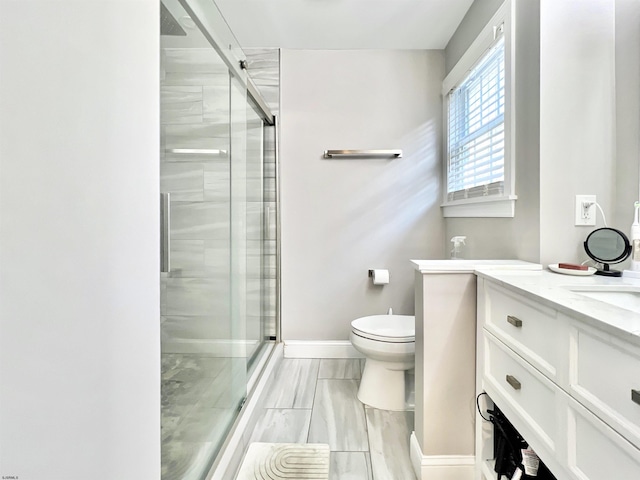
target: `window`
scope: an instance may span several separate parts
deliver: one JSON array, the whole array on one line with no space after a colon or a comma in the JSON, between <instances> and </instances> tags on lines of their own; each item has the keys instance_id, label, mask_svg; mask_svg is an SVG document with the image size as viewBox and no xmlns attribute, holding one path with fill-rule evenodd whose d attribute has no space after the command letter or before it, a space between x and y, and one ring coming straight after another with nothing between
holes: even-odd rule
<instances>
[{"instance_id":1,"label":"window","mask_svg":"<svg viewBox=\"0 0 640 480\"><path fill-rule=\"evenodd\" d=\"M460 86L451 91L448 96L448 171L447 196L449 200L487 195L489 191L502 193L504 180L504 40L502 36L497 44L488 52L477 66L473 69Z\"/></svg>"},{"instance_id":2,"label":"window","mask_svg":"<svg viewBox=\"0 0 640 480\"><path fill-rule=\"evenodd\" d=\"M509 134L511 130L509 123L508 81L507 74L509 65L505 16L506 4L498 12L454 68L443 84L446 121L446 192L443 205L445 216L512 217L514 212L513 177L512 159L507 155L510 151Z\"/></svg>"}]
</instances>

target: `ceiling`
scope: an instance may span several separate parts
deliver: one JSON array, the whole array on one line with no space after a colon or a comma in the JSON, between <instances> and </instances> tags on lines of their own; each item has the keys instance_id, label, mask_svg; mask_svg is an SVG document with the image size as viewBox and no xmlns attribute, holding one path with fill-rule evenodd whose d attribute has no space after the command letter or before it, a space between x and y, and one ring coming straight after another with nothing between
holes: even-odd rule
<instances>
[{"instance_id":1,"label":"ceiling","mask_svg":"<svg viewBox=\"0 0 640 480\"><path fill-rule=\"evenodd\" d=\"M276 47L292 49L443 49L446 45L469 8L473 0L214 0L242 47Z\"/></svg>"}]
</instances>

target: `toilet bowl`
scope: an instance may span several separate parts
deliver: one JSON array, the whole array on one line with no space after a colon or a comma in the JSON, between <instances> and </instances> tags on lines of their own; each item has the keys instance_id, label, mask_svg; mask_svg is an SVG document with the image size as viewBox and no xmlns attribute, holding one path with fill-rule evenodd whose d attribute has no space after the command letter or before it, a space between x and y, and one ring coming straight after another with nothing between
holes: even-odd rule
<instances>
[{"instance_id":1,"label":"toilet bowl","mask_svg":"<svg viewBox=\"0 0 640 480\"><path fill-rule=\"evenodd\" d=\"M362 376L358 393L358 399L366 405L380 409L398 411L405 410L405 371L414 367L415 361L415 317L406 315L375 315L359 318L351 322L351 327L350 339L353 346L366 357L365 367Z\"/></svg>"}]
</instances>

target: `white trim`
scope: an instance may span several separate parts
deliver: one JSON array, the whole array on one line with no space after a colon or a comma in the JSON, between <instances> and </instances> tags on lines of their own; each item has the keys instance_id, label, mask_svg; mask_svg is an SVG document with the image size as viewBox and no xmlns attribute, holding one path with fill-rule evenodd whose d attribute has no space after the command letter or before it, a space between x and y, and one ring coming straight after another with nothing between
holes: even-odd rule
<instances>
[{"instance_id":1,"label":"white trim","mask_svg":"<svg viewBox=\"0 0 640 480\"><path fill-rule=\"evenodd\" d=\"M512 259L498 259L492 260L488 259L482 260L459 259L449 260L412 260L410 261L418 272L424 275L433 274L461 274L465 273L472 274L479 270L542 270L542 265L520 260Z\"/></svg>"},{"instance_id":2,"label":"white trim","mask_svg":"<svg viewBox=\"0 0 640 480\"><path fill-rule=\"evenodd\" d=\"M350 341L309 341L292 340L288 341L284 341L284 358L364 358L364 356L353 347Z\"/></svg>"},{"instance_id":3,"label":"white trim","mask_svg":"<svg viewBox=\"0 0 640 480\"><path fill-rule=\"evenodd\" d=\"M515 207L516 195L481 197L459 200L454 202L446 202L441 205L443 217L488 217L513 218L515 214Z\"/></svg>"},{"instance_id":4,"label":"white trim","mask_svg":"<svg viewBox=\"0 0 640 480\"><path fill-rule=\"evenodd\" d=\"M474 217L513 218L515 214L515 162L516 140L515 131L516 105L515 101L516 89L515 41L516 35L515 10L512 5L512 0L505 0L471 45L452 69L443 82L443 116L445 123L443 130L443 186L448 184L447 172L448 144L448 118L447 95L466 75L477 63L494 42L494 26L504 23L505 51L505 110L504 129L505 133L504 154L505 175L504 180L504 196L486 197L479 197L449 202L447 198L447 188L443 188L443 198L442 211L444 217Z\"/></svg>"},{"instance_id":5,"label":"white trim","mask_svg":"<svg viewBox=\"0 0 640 480\"><path fill-rule=\"evenodd\" d=\"M511 0L506 0L503 5L505 9L504 16L505 34L505 138L505 175L504 182L505 194L510 195L515 199L515 180L516 164L515 160L516 144L516 127L515 123L517 106L516 101L516 60L515 56L516 48L516 32L517 30L515 10L512 5Z\"/></svg>"},{"instance_id":6,"label":"white trim","mask_svg":"<svg viewBox=\"0 0 640 480\"><path fill-rule=\"evenodd\" d=\"M413 469L418 480L473 480L475 475L475 455L450 455L424 456L414 432L412 432L410 440L410 457Z\"/></svg>"}]
</instances>

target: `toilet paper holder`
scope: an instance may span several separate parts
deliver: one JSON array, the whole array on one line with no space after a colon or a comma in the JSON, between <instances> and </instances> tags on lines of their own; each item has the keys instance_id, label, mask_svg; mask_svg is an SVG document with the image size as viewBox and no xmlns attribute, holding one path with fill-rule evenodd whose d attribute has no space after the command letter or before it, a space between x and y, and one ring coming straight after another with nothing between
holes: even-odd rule
<instances>
[{"instance_id":1,"label":"toilet paper holder","mask_svg":"<svg viewBox=\"0 0 640 480\"><path fill-rule=\"evenodd\" d=\"M390 275L387 269L368 269L368 277L372 279L374 285L385 285L389 283Z\"/></svg>"}]
</instances>

